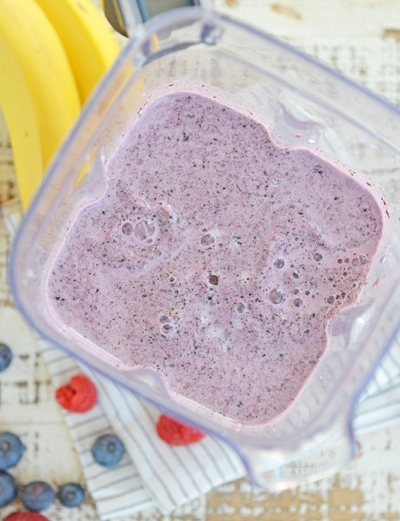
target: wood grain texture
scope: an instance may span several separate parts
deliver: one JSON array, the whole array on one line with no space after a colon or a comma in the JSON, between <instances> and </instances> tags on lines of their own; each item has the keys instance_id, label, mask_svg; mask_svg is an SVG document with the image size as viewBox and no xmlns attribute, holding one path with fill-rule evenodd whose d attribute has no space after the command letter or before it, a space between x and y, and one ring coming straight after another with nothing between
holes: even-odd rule
<instances>
[{"instance_id":1,"label":"wood grain texture","mask_svg":"<svg viewBox=\"0 0 400 521\"><path fill-rule=\"evenodd\" d=\"M153 510L120 521L237 521L242 520L301 521L394 521L400 519L400 424L389 428L362 436L359 440L361 448L359 455L347 468L332 478L279 494L271 494L257 490L244 480L225 485L166 517ZM316 0L287 0L280 2L265 0L215 0L219 10L255 25L289 41L321 59L400 106L400 13L398 0L331 0L329 4ZM0 220L0 340L12 344L16 357L10 369L0 375L0 429L7 429L20 434L27 448L23 461L12 471L22 484L34 479L46 479L55 487L66 481L83 481L83 475L61 414L54 400L49 375L38 352L33 346L28 326L15 318L15 312L11 306L6 276L6 259L9 243L4 223ZM0 203L17 199L11 149L4 121L0 118ZM94 502L89 498L80 509L65 509L56 504L44 513L54 521L98 521ZM21 505L15 504L0 511L0 519Z\"/></svg>"}]
</instances>

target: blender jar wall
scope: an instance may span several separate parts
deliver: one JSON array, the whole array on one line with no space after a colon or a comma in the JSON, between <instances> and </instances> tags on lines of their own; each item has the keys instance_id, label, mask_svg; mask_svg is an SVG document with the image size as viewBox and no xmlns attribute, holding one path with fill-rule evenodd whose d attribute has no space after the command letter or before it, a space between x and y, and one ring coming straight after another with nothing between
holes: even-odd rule
<instances>
[{"instance_id":1,"label":"blender jar wall","mask_svg":"<svg viewBox=\"0 0 400 521\"><path fill-rule=\"evenodd\" d=\"M339 440L337 456L313 469L313 477L334 470L351 456L353 445L349 423L354 402L395 332L399 319L394 305L398 286L399 235L399 205L398 192L400 115L394 108L283 43L224 17L196 9L188 9L168 13L149 22L145 31L130 42L109 74L86 106L78 123L50 168L47 178L27 215L15 242L11 257L11 287L17 303L33 326L63 348L167 410L207 431L221 436L235 446L248 466L263 460L278 463L274 468L283 468L301 455L312 453L320 439ZM313 150L331 162L361 172L360 180L368 176L371 187L384 196L391 218L379 255L371 271L366 288L356 306L339 314L330 326L330 345L302 391L289 408L274 421L261 426L243 427L176 396L168 396L158 379L147 372L131 370L78 335L52 321L45 294L46 274L67 232L81 208L101 197L106 185L105 168L125 134L140 115L141 108L164 93L186 90L212 96L263 123L279 146L291 148L301 146ZM310 474L305 464L290 477L287 472L271 470L265 475L256 467L259 480L271 488L285 486Z\"/></svg>"}]
</instances>

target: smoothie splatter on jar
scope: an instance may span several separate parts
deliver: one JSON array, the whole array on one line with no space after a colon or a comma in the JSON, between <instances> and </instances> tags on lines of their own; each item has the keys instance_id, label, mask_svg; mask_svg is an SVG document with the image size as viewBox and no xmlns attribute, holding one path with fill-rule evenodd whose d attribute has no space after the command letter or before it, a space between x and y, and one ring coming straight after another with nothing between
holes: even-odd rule
<instances>
[{"instance_id":1,"label":"smoothie splatter on jar","mask_svg":"<svg viewBox=\"0 0 400 521\"><path fill-rule=\"evenodd\" d=\"M265 127L235 110L200 95L184 92L167 95L150 104L130 131L107 168L107 190L101 200L81 211L55 260L48 283L48 298L58 319L128 365L153 368L172 391L243 424L258 424L270 421L290 405L327 347L326 325L331 317L355 302L365 281L382 234L383 218L378 202L367 188L348 174L306 149L285 150L273 144Z\"/></svg>"}]
</instances>

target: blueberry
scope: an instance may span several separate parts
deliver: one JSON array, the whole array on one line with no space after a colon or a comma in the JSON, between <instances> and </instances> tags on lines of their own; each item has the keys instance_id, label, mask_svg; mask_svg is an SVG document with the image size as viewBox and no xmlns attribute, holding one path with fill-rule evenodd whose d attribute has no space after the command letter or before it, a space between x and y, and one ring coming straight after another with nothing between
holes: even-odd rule
<instances>
[{"instance_id":1,"label":"blueberry","mask_svg":"<svg viewBox=\"0 0 400 521\"><path fill-rule=\"evenodd\" d=\"M24 451L24 447L19 437L11 432L0 432L0 470L5 470L16 465L20 460L22 456Z\"/></svg>"},{"instance_id":2,"label":"blueberry","mask_svg":"<svg viewBox=\"0 0 400 521\"><path fill-rule=\"evenodd\" d=\"M95 461L100 465L107 467L113 467L117 465L120 461L125 451L124 445L118 437L114 435L108 434L99 437L95 442L92 447L92 454Z\"/></svg>"},{"instance_id":3,"label":"blueberry","mask_svg":"<svg viewBox=\"0 0 400 521\"><path fill-rule=\"evenodd\" d=\"M1 343L0 344L0 372L1 372L8 368L12 360L13 356L12 352L9 346L5 344Z\"/></svg>"},{"instance_id":4,"label":"blueberry","mask_svg":"<svg viewBox=\"0 0 400 521\"><path fill-rule=\"evenodd\" d=\"M14 477L8 473L0 470L0 507L6 506L10 503L16 498L18 489L18 484Z\"/></svg>"},{"instance_id":5,"label":"blueberry","mask_svg":"<svg viewBox=\"0 0 400 521\"><path fill-rule=\"evenodd\" d=\"M43 510L47 508L53 503L55 498L55 494L53 490L49 484L45 482L41 481L33 481L25 486L22 490L20 495L23 505L29 510L37 512Z\"/></svg>"},{"instance_id":6,"label":"blueberry","mask_svg":"<svg viewBox=\"0 0 400 521\"><path fill-rule=\"evenodd\" d=\"M85 498L85 492L83 488L79 484L75 483L66 483L60 487L58 493L58 497L60 501L64 506L69 507L76 507L80 506L83 502Z\"/></svg>"}]
</instances>

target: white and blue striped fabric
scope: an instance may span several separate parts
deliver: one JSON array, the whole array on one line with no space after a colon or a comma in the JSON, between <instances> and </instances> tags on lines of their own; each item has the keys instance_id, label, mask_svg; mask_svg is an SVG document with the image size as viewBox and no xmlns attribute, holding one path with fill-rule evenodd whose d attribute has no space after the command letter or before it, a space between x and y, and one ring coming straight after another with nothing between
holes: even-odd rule
<instances>
[{"instance_id":1,"label":"white and blue striped fabric","mask_svg":"<svg viewBox=\"0 0 400 521\"><path fill-rule=\"evenodd\" d=\"M218 485L231 481L244 475L244 469L237 455L226 445L208 436L197 444L185 447L170 447L158 438L155 431L155 424L160 412L111 381L87 368L80 367L75 360L64 354L42 339L37 339L42 355L50 373L55 389L67 383L73 375L84 371L96 383L99 393L98 404L90 411L82 415L64 412L66 422L80 458L89 491L95 501L100 518L107 520L133 514L156 506L165 514L205 493ZM400 340L398 337L382 362L364 395L355 415L354 424L357 433L379 428L400 420ZM111 469L106 469L96 464L91 455L91 445L100 434L114 432L125 444L126 454L118 466ZM18 204L2 207L2 213L11 237L13 237L21 217Z\"/></svg>"},{"instance_id":2,"label":"white and blue striped fabric","mask_svg":"<svg viewBox=\"0 0 400 521\"><path fill-rule=\"evenodd\" d=\"M96 503L99 514L103 519L109 519L138 512L156 506L163 512L167 513L209 491L220 484L236 479L244 474L244 469L237 455L227 446L219 441L208 436L197 444L185 447L170 447L159 439L155 431L155 424L160 414L156 408L141 400L111 381L86 367L82 368L71 358L56 349L45 340L38 339L43 358L49 370L55 389L67 383L74 374L85 372L95 383L99 393L98 404L90 411L84 415L64 412L66 422L80 458L89 491ZM100 434L115 432L125 444L127 454L117 467L110 469L105 469L96 464L91 455L91 446Z\"/></svg>"}]
</instances>

